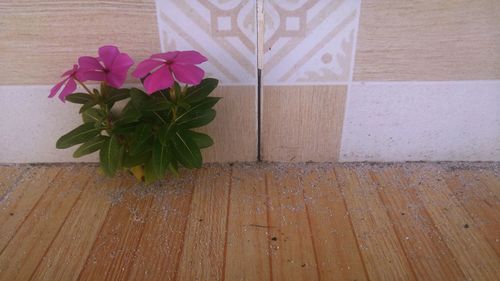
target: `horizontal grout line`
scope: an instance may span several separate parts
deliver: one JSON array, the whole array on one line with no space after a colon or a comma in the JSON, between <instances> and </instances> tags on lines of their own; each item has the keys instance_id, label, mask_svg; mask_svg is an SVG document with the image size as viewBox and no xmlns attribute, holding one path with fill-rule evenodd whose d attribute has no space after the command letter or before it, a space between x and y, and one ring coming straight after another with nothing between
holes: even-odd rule
<instances>
[{"instance_id":1,"label":"horizontal grout line","mask_svg":"<svg viewBox=\"0 0 500 281\"><path fill-rule=\"evenodd\" d=\"M479 83L492 83L490 84L500 83L500 80L454 80L432 81L433 80L425 81L418 81L352 81L351 84L354 85L396 85L400 84L409 85L413 84L417 85L424 84L456 84ZM262 87L271 86L348 86L350 82L347 81L343 82L327 82L307 83L303 82L287 83L263 83ZM12 85L0 85L0 89L3 88L50 88L55 84L25 84L27 85L19 84L14 84ZM256 84L225 83L224 83L223 84L219 84L219 86L252 86L257 87ZM134 87L141 86L141 84L137 83L128 83L123 85L123 87ZM89 84L90 87L97 87L99 84Z\"/></svg>"}]
</instances>

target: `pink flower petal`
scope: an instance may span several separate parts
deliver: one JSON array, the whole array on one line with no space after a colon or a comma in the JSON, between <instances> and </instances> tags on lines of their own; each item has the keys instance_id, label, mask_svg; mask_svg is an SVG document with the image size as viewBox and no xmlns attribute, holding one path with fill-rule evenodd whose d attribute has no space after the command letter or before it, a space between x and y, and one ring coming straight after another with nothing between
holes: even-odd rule
<instances>
[{"instance_id":1,"label":"pink flower petal","mask_svg":"<svg viewBox=\"0 0 500 281\"><path fill-rule=\"evenodd\" d=\"M116 57L111 67L109 68L111 72L124 72L128 72L128 70L134 63L134 62L127 53L121 53L116 56Z\"/></svg>"},{"instance_id":2,"label":"pink flower petal","mask_svg":"<svg viewBox=\"0 0 500 281\"><path fill-rule=\"evenodd\" d=\"M119 88L122 86L126 79L126 72L116 73L111 72L106 75L106 83L107 83L113 87L115 88Z\"/></svg>"},{"instance_id":3,"label":"pink flower petal","mask_svg":"<svg viewBox=\"0 0 500 281\"><path fill-rule=\"evenodd\" d=\"M67 96L75 91L77 86L76 85L75 81L72 79L68 79L68 81L67 83L61 92L61 93L59 96L59 97L61 100L61 101L65 102L65 100L66 96Z\"/></svg>"},{"instance_id":4,"label":"pink flower petal","mask_svg":"<svg viewBox=\"0 0 500 281\"><path fill-rule=\"evenodd\" d=\"M197 85L200 83L204 76L204 71L200 68L194 65L190 64L182 65L184 64L172 64L171 67L172 71L174 74L176 79L180 82L187 83L185 84Z\"/></svg>"},{"instance_id":5,"label":"pink flower petal","mask_svg":"<svg viewBox=\"0 0 500 281\"><path fill-rule=\"evenodd\" d=\"M161 67L153 73L148 76L144 81L144 86L148 94L151 94L159 90L170 88L173 85L174 81L169 69L168 66L165 66Z\"/></svg>"},{"instance_id":6,"label":"pink flower petal","mask_svg":"<svg viewBox=\"0 0 500 281\"><path fill-rule=\"evenodd\" d=\"M112 65L116 57L119 53L118 47L114 46L103 46L98 49L99 57L103 62L105 67L108 68Z\"/></svg>"},{"instance_id":7,"label":"pink flower petal","mask_svg":"<svg viewBox=\"0 0 500 281\"><path fill-rule=\"evenodd\" d=\"M103 70L104 68L96 58L88 56L83 56L78 59L79 66L80 64L80 69L85 70Z\"/></svg>"},{"instance_id":8,"label":"pink flower petal","mask_svg":"<svg viewBox=\"0 0 500 281\"><path fill-rule=\"evenodd\" d=\"M77 78L81 81L84 80L84 81L88 80L97 81L105 81L106 79L106 75L104 72L100 71L84 71L80 73Z\"/></svg>"},{"instance_id":9,"label":"pink flower petal","mask_svg":"<svg viewBox=\"0 0 500 281\"><path fill-rule=\"evenodd\" d=\"M69 76L76 72L78 69L78 65L76 64L74 64L72 69L67 71L60 76L62 77Z\"/></svg>"},{"instance_id":10,"label":"pink flower petal","mask_svg":"<svg viewBox=\"0 0 500 281\"><path fill-rule=\"evenodd\" d=\"M61 87L69 78L67 78L63 80L58 83L51 88L50 95L48 96L49 98L53 97L57 94Z\"/></svg>"},{"instance_id":11,"label":"pink flower petal","mask_svg":"<svg viewBox=\"0 0 500 281\"><path fill-rule=\"evenodd\" d=\"M172 60L177 57L177 55L181 52L179 51L174 51L172 52L168 52L164 53L154 54L150 57L153 58L158 59L162 59L166 61L168 60Z\"/></svg>"},{"instance_id":12,"label":"pink flower petal","mask_svg":"<svg viewBox=\"0 0 500 281\"><path fill-rule=\"evenodd\" d=\"M175 63L188 64L199 64L204 62L208 59L199 53L200 52L194 51L181 51L175 58Z\"/></svg>"},{"instance_id":13,"label":"pink flower petal","mask_svg":"<svg viewBox=\"0 0 500 281\"><path fill-rule=\"evenodd\" d=\"M138 65L134 71L132 73L133 77L140 78L144 77L151 72L156 68L161 65L165 63L164 62L156 60L147 59L138 64Z\"/></svg>"}]
</instances>

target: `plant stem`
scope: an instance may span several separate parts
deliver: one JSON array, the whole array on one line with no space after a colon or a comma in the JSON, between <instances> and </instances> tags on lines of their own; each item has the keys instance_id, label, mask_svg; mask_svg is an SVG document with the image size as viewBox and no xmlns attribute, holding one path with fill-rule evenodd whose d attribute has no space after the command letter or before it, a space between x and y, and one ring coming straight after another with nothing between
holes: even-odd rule
<instances>
[{"instance_id":1,"label":"plant stem","mask_svg":"<svg viewBox=\"0 0 500 281\"><path fill-rule=\"evenodd\" d=\"M79 80L75 78L74 79L90 94L90 95L94 95L93 94L88 87Z\"/></svg>"}]
</instances>

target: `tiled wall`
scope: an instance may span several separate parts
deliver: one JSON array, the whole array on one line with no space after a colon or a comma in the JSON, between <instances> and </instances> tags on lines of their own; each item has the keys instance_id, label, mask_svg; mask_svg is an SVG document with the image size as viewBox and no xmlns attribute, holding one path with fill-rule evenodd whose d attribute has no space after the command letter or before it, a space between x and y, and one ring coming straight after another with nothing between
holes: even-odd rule
<instances>
[{"instance_id":1,"label":"tiled wall","mask_svg":"<svg viewBox=\"0 0 500 281\"><path fill-rule=\"evenodd\" d=\"M226 0L184 0L55 1L0 1L0 162L36 162L73 161L70 151L56 151L54 144L59 135L76 125L76 107L46 98L51 85L61 72L73 64L77 56L94 53L101 44L116 44L138 61L155 52L177 49L197 49L210 59L204 66L208 75L222 80L217 94L225 98L219 103L217 121L203 129L214 135L216 145L204 153L208 161L252 161L257 159L257 128L260 123L262 159L272 161L392 161L449 160L500 161L500 8L500 0L407 1L393 0ZM262 84L259 115L257 89L257 65L262 68ZM83 161L93 161L96 157L87 157Z\"/></svg>"}]
</instances>

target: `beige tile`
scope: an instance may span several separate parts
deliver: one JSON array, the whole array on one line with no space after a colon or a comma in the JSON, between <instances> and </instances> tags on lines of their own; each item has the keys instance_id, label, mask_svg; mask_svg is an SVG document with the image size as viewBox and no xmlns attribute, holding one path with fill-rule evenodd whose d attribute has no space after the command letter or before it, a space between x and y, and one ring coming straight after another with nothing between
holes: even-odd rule
<instances>
[{"instance_id":1,"label":"beige tile","mask_svg":"<svg viewBox=\"0 0 500 281\"><path fill-rule=\"evenodd\" d=\"M262 140L262 148L263 160L270 161L290 161L294 162L311 161L337 161L339 152L343 121L346 94L347 86L265 86L263 91Z\"/></svg>"},{"instance_id":2,"label":"beige tile","mask_svg":"<svg viewBox=\"0 0 500 281\"><path fill-rule=\"evenodd\" d=\"M78 56L85 55L97 55L97 48L105 44L115 44L123 51L129 53L137 62L153 52L159 52L160 46L154 0L135 1L131 0L107 1L100 0L72 1L59 1L51 0L45 1L25 0L23 1L2 1L0 12L0 71L0 85L25 84L51 84L57 81L59 76L76 62Z\"/></svg>"},{"instance_id":3,"label":"beige tile","mask_svg":"<svg viewBox=\"0 0 500 281\"><path fill-rule=\"evenodd\" d=\"M199 130L209 134L214 140L215 144L211 147L203 150L203 158L205 162L222 162L245 161L255 161L257 158L257 124L256 101L255 87L251 86L220 86L216 91L215 96L223 97L215 107L217 111L217 115L214 121L206 127Z\"/></svg>"},{"instance_id":4,"label":"beige tile","mask_svg":"<svg viewBox=\"0 0 500 281\"><path fill-rule=\"evenodd\" d=\"M362 0L360 26L358 36L356 58L354 73L354 80L477 80L496 79L500 78L500 0L489 0L417 1L380 0Z\"/></svg>"}]
</instances>

